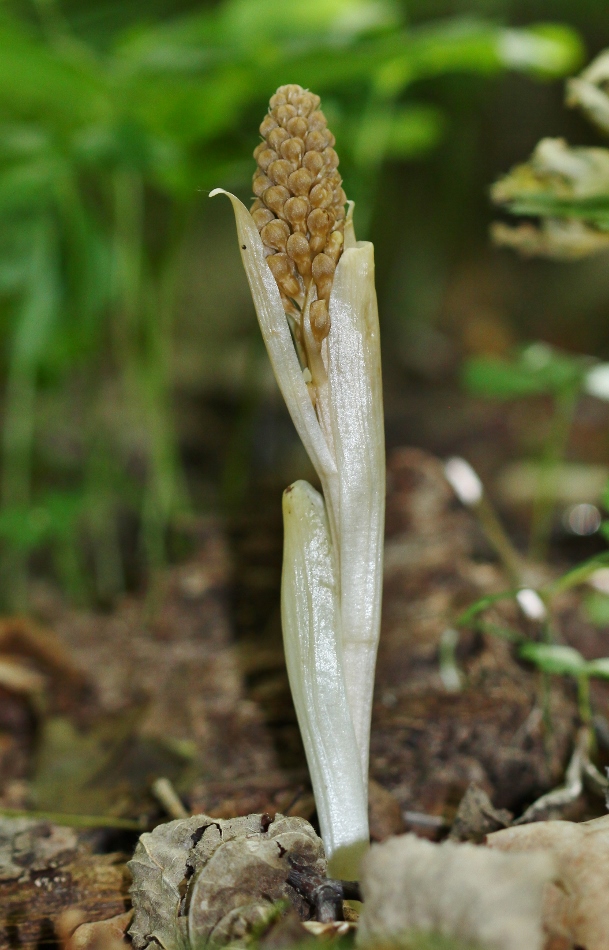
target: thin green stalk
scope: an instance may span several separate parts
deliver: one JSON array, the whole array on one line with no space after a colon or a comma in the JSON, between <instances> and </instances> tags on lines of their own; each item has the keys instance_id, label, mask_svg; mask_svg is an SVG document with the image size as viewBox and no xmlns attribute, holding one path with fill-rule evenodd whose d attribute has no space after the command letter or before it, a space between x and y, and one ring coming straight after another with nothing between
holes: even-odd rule
<instances>
[{"instance_id":1,"label":"thin green stalk","mask_svg":"<svg viewBox=\"0 0 609 950\"><path fill-rule=\"evenodd\" d=\"M95 816L66 814L58 812L16 809L0 807L0 815L11 818L26 818L34 820L49 821L55 824L69 826L77 828L99 828L103 827L137 831L141 832L147 829L148 825L146 821L116 818L109 816Z\"/></svg>"},{"instance_id":2,"label":"thin green stalk","mask_svg":"<svg viewBox=\"0 0 609 950\"><path fill-rule=\"evenodd\" d=\"M41 24L48 38L51 43L58 43L70 36L69 26L56 0L33 0L34 5L38 14Z\"/></svg>"},{"instance_id":3,"label":"thin green stalk","mask_svg":"<svg viewBox=\"0 0 609 950\"><path fill-rule=\"evenodd\" d=\"M114 271L115 306L114 336L115 348L127 403L135 406L138 419L143 425L147 438L147 471L141 509L142 525L141 543L151 576L164 563L166 530L175 505L176 489L177 454L169 412L170 329L172 322L176 281L174 270L178 265L176 255L169 253L160 267L162 277L155 283L146 264L143 227L144 209L144 185L140 176L132 171L118 170L114 177L115 240Z\"/></svg>"},{"instance_id":4,"label":"thin green stalk","mask_svg":"<svg viewBox=\"0 0 609 950\"><path fill-rule=\"evenodd\" d=\"M9 370L3 431L2 486L2 505L3 509L20 508L25 512L30 500L34 430L34 414L36 398L36 372L34 367L14 365ZM28 551L20 546L14 545L4 552L2 567L4 601L9 609L24 611L27 605Z\"/></svg>"},{"instance_id":5,"label":"thin green stalk","mask_svg":"<svg viewBox=\"0 0 609 950\"><path fill-rule=\"evenodd\" d=\"M575 410L579 394L579 387L570 386L557 395L555 402L555 410L547 440L544 446L537 487L537 496L533 509L529 554L531 560L539 562L546 560L550 538L557 493L557 483L560 465L566 453Z\"/></svg>"},{"instance_id":6,"label":"thin green stalk","mask_svg":"<svg viewBox=\"0 0 609 950\"><path fill-rule=\"evenodd\" d=\"M48 221L43 220L34 231L31 264L28 282L19 312L11 349L6 394L2 441L2 468L0 474L1 503L4 509L21 509L25 512L30 504L38 369L40 359L46 345L57 305L56 267L53 258L53 234ZM16 546L5 552L3 568L7 604L14 609L25 610L27 599L27 549L23 546Z\"/></svg>"},{"instance_id":7,"label":"thin green stalk","mask_svg":"<svg viewBox=\"0 0 609 950\"><path fill-rule=\"evenodd\" d=\"M250 339L247 351L245 372L240 404L225 458L221 481L221 496L223 507L229 513L234 511L242 501L247 490L249 466L249 454L252 448L253 426L257 410L260 404L261 394L260 381L262 377L260 370L260 358L265 356L259 335Z\"/></svg>"},{"instance_id":8,"label":"thin green stalk","mask_svg":"<svg viewBox=\"0 0 609 950\"><path fill-rule=\"evenodd\" d=\"M87 441L85 479L87 527L91 537L95 567L95 585L98 598L103 602L110 602L125 589L125 577L119 537L117 494L117 474L110 440L98 418L99 413L90 408L89 415L92 430Z\"/></svg>"},{"instance_id":9,"label":"thin green stalk","mask_svg":"<svg viewBox=\"0 0 609 950\"><path fill-rule=\"evenodd\" d=\"M188 506L188 497L180 461L172 412L171 372L173 345L173 326L183 261L183 238L186 220L181 208L175 208L163 257L158 265L159 277L157 282L147 281L148 319L146 329L146 348L142 364L141 385L147 429L150 439L150 470L144 494L142 510L142 537L148 563L152 572L164 563L166 533L175 511Z\"/></svg>"},{"instance_id":10,"label":"thin green stalk","mask_svg":"<svg viewBox=\"0 0 609 950\"><path fill-rule=\"evenodd\" d=\"M357 220L358 234L364 238L368 236L374 203L380 179L380 171L385 155L387 143L391 130L394 114L394 101L374 83L362 112L354 145L354 158L358 171L356 182L356 189L353 195L357 205Z\"/></svg>"},{"instance_id":11,"label":"thin green stalk","mask_svg":"<svg viewBox=\"0 0 609 950\"><path fill-rule=\"evenodd\" d=\"M609 552L604 552L591 558L544 587L541 592L544 597L552 597L581 584L585 583L588 579L599 567L603 567L609 563Z\"/></svg>"},{"instance_id":12,"label":"thin green stalk","mask_svg":"<svg viewBox=\"0 0 609 950\"><path fill-rule=\"evenodd\" d=\"M487 539L495 550L514 585L518 587L523 584L526 572L526 566L521 556L512 543L494 509L484 494L480 500L473 508L479 520Z\"/></svg>"},{"instance_id":13,"label":"thin green stalk","mask_svg":"<svg viewBox=\"0 0 609 950\"><path fill-rule=\"evenodd\" d=\"M586 674L582 674L577 679L578 701L578 711L582 724L586 727L590 727L593 718L591 705L590 690L590 677Z\"/></svg>"},{"instance_id":14,"label":"thin green stalk","mask_svg":"<svg viewBox=\"0 0 609 950\"><path fill-rule=\"evenodd\" d=\"M73 601L81 606L86 604L89 596L89 589L80 554L81 544L79 535L78 524L73 524L58 537L55 543L55 559L63 587Z\"/></svg>"},{"instance_id":15,"label":"thin green stalk","mask_svg":"<svg viewBox=\"0 0 609 950\"><path fill-rule=\"evenodd\" d=\"M113 244L112 295L114 300L113 341L119 370L121 374L127 401L137 395L137 351L142 303L143 240L144 188L141 176L131 171L117 170L112 179L114 229Z\"/></svg>"},{"instance_id":16,"label":"thin green stalk","mask_svg":"<svg viewBox=\"0 0 609 950\"><path fill-rule=\"evenodd\" d=\"M544 671L540 671L541 685L541 692L542 720L543 724L542 739L544 750L544 756L547 764L550 764L552 757L551 739L553 732L552 714L551 705L551 679L549 674Z\"/></svg>"}]
</instances>

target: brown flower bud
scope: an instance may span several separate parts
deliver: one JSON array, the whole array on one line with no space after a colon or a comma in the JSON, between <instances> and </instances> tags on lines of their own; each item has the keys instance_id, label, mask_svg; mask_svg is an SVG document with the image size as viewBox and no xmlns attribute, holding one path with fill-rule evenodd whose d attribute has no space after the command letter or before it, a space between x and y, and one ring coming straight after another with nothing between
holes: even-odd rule
<instances>
[{"instance_id":1,"label":"brown flower bud","mask_svg":"<svg viewBox=\"0 0 609 950\"><path fill-rule=\"evenodd\" d=\"M291 226L294 232L306 233L306 223L309 210L309 203L304 197L292 197L287 200L284 207L284 211L285 217Z\"/></svg>"},{"instance_id":2,"label":"brown flower bud","mask_svg":"<svg viewBox=\"0 0 609 950\"><path fill-rule=\"evenodd\" d=\"M309 200L312 208L327 208L332 204L333 198L333 194L332 190L326 182L323 180L312 188L309 195Z\"/></svg>"},{"instance_id":3,"label":"brown flower bud","mask_svg":"<svg viewBox=\"0 0 609 950\"><path fill-rule=\"evenodd\" d=\"M293 170L291 163L284 159L279 159L274 161L268 166L267 173L273 184L287 186L288 179Z\"/></svg>"},{"instance_id":4,"label":"brown flower bud","mask_svg":"<svg viewBox=\"0 0 609 950\"><path fill-rule=\"evenodd\" d=\"M273 129L277 128L278 124L272 115L268 114L263 120L259 128L260 133L263 137L268 139L269 134Z\"/></svg>"},{"instance_id":5,"label":"brown flower bud","mask_svg":"<svg viewBox=\"0 0 609 950\"><path fill-rule=\"evenodd\" d=\"M328 310L324 302L329 300L335 266L342 254L345 198L332 133L328 130L325 116L319 108L320 98L295 84L287 84L280 87L271 99L269 111L260 128L264 139L254 152L258 167L253 187L257 199L252 208L252 214L260 232L267 259L280 289L286 312L293 315L295 305L303 310L312 278L316 284L318 300L313 310L316 335L322 340L329 326Z\"/></svg>"},{"instance_id":6,"label":"brown flower bud","mask_svg":"<svg viewBox=\"0 0 609 950\"><path fill-rule=\"evenodd\" d=\"M264 194L264 201L268 208L272 211L279 217L283 217L283 208L286 201L290 196L288 189L280 185L268 187Z\"/></svg>"},{"instance_id":7,"label":"brown flower bud","mask_svg":"<svg viewBox=\"0 0 609 950\"><path fill-rule=\"evenodd\" d=\"M314 178L317 176L324 166L324 160L321 153L313 150L305 153L302 162L303 167L307 169L311 173Z\"/></svg>"},{"instance_id":8,"label":"brown flower bud","mask_svg":"<svg viewBox=\"0 0 609 950\"><path fill-rule=\"evenodd\" d=\"M264 244L276 250L285 251L287 239L290 235L290 230L288 224L284 221L275 219L264 226L260 233Z\"/></svg>"},{"instance_id":9,"label":"brown flower bud","mask_svg":"<svg viewBox=\"0 0 609 950\"><path fill-rule=\"evenodd\" d=\"M256 209L252 212L252 216L259 231L270 222L276 220L275 215L268 209L265 207Z\"/></svg>"},{"instance_id":10,"label":"brown flower bud","mask_svg":"<svg viewBox=\"0 0 609 950\"><path fill-rule=\"evenodd\" d=\"M281 126L285 128L289 120L297 115L297 110L293 105L289 104L281 105L276 109L274 113Z\"/></svg>"},{"instance_id":11,"label":"brown flower bud","mask_svg":"<svg viewBox=\"0 0 609 950\"><path fill-rule=\"evenodd\" d=\"M339 159L337 154L335 150L331 147L326 147L322 154L325 165L329 168L337 168L339 163Z\"/></svg>"},{"instance_id":12,"label":"brown flower bud","mask_svg":"<svg viewBox=\"0 0 609 950\"><path fill-rule=\"evenodd\" d=\"M270 133L267 138L267 141L272 149L278 152L282 143L290 138L288 132L284 129L280 127L275 127Z\"/></svg>"},{"instance_id":13,"label":"brown flower bud","mask_svg":"<svg viewBox=\"0 0 609 950\"><path fill-rule=\"evenodd\" d=\"M344 238L342 232L335 230L329 236L324 249L324 253L336 264L343 250ZM267 227L272 227L272 225L268 225Z\"/></svg>"},{"instance_id":14,"label":"brown flower bud","mask_svg":"<svg viewBox=\"0 0 609 950\"><path fill-rule=\"evenodd\" d=\"M266 173L267 169L271 162L278 158L277 153L273 150L268 148L267 143L263 141L256 149L254 153L258 166Z\"/></svg>"},{"instance_id":15,"label":"brown flower bud","mask_svg":"<svg viewBox=\"0 0 609 950\"><path fill-rule=\"evenodd\" d=\"M329 300L336 265L332 258L324 253L319 253L314 258L312 264L312 272L317 290L318 298L326 300Z\"/></svg>"},{"instance_id":16,"label":"brown flower bud","mask_svg":"<svg viewBox=\"0 0 609 950\"><path fill-rule=\"evenodd\" d=\"M289 256L295 263L299 272L305 283L305 287L307 287L311 277L311 258L309 244L305 235L301 233L295 233L290 235L287 240L286 249Z\"/></svg>"},{"instance_id":17,"label":"brown flower bud","mask_svg":"<svg viewBox=\"0 0 609 950\"><path fill-rule=\"evenodd\" d=\"M325 132L316 130L308 133L305 139L305 145L306 151L314 151L323 152L327 145L327 136Z\"/></svg>"},{"instance_id":18,"label":"brown flower bud","mask_svg":"<svg viewBox=\"0 0 609 950\"><path fill-rule=\"evenodd\" d=\"M299 138L304 142L304 138L309 130L309 126L306 120L302 116L297 116L291 119L290 119L286 126L287 130L291 136Z\"/></svg>"},{"instance_id":19,"label":"brown flower bud","mask_svg":"<svg viewBox=\"0 0 609 950\"><path fill-rule=\"evenodd\" d=\"M253 181L253 192L258 197L262 197L266 190L270 187L272 183L266 175L262 174L258 174Z\"/></svg>"},{"instance_id":20,"label":"brown flower bud","mask_svg":"<svg viewBox=\"0 0 609 950\"><path fill-rule=\"evenodd\" d=\"M280 150L283 157L293 163L293 169L297 168L300 164L304 150L304 145L301 139L297 138L290 138L282 143Z\"/></svg>"},{"instance_id":21,"label":"brown flower bud","mask_svg":"<svg viewBox=\"0 0 609 950\"><path fill-rule=\"evenodd\" d=\"M325 246L327 235L331 226L331 222L329 213L323 209L317 208L310 213L307 219L307 224L310 234L310 246L312 255L318 254Z\"/></svg>"},{"instance_id":22,"label":"brown flower bud","mask_svg":"<svg viewBox=\"0 0 609 950\"><path fill-rule=\"evenodd\" d=\"M298 115L303 116L308 116L317 109L320 103L320 98L316 95L308 92L304 92L299 99L297 107L298 109Z\"/></svg>"},{"instance_id":23,"label":"brown flower bud","mask_svg":"<svg viewBox=\"0 0 609 950\"><path fill-rule=\"evenodd\" d=\"M310 173L306 168L300 167L289 176L288 183L288 187L294 196L306 196L310 191L313 179Z\"/></svg>"},{"instance_id":24,"label":"brown flower bud","mask_svg":"<svg viewBox=\"0 0 609 950\"><path fill-rule=\"evenodd\" d=\"M267 262L280 289L290 298L297 298L300 293L301 288L299 283L293 272L293 265L286 253L278 253L268 257Z\"/></svg>"},{"instance_id":25,"label":"brown flower bud","mask_svg":"<svg viewBox=\"0 0 609 950\"><path fill-rule=\"evenodd\" d=\"M309 317L311 329L315 341L319 344L328 336L330 329L330 319L326 301L318 299L311 304L309 311Z\"/></svg>"},{"instance_id":26,"label":"brown flower bud","mask_svg":"<svg viewBox=\"0 0 609 950\"><path fill-rule=\"evenodd\" d=\"M322 131L326 129L327 125L327 121L323 111L317 110L310 115L308 119L308 127L309 131Z\"/></svg>"}]
</instances>

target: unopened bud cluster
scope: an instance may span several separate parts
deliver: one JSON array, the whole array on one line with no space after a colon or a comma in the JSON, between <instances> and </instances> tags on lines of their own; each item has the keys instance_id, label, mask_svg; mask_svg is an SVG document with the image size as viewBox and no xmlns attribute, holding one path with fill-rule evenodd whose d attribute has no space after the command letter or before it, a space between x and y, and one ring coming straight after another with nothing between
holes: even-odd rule
<instances>
[{"instance_id":1,"label":"unopened bud cluster","mask_svg":"<svg viewBox=\"0 0 609 950\"><path fill-rule=\"evenodd\" d=\"M314 284L316 299L310 304L309 317L312 334L318 346L330 330L328 306L336 265L342 252L346 197L338 169L339 160L334 148L335 140L319 107L320 98L296 84L281 86L270 100L269 112L259 128L264 140L254 152L258 167L253 180L253 190L256 197L251 212L265 247L266 259L278 285L286 314L295 319L295 328L300 344L304 342L301 321L307 302L311 300Z\"/></svg>"}]
</instances>

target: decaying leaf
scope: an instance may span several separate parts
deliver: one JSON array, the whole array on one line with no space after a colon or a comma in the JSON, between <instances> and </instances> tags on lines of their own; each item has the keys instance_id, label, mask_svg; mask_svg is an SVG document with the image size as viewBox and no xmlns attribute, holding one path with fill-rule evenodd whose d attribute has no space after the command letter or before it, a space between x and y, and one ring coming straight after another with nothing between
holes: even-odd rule
<instances>
[{"instance_id":1,"label":"decaying leaf","mask_svg":"<svg viewBox=\"0 0 609 950\"><path fill-rule=\"evenodd\" d=\"M125 933L132 917L132 910L108 919L89 923L85 921L77 924L64 942L64 950L128 950L129 946L125 937ZM65 922L69 928L69 916L80 912L68 910L64 916Z\"/></svg>"},{"instance_id":2,"label":"decaying leaf","mask_svg":"<svg viewBox=\"0 0 609 950\"><path fill-rule=\"evenodd\" d=\"M0 818L0 882L20 879L24 874L45 870L50 867L60 865L75 855L78 841L76 832L69 827L53 825L47 822L37 821L26 818Z\"/></svg>"},{"instance_id":3,"label":"decaying leaf","mask_svg":"<svg viewBox=\"0 0 609 950\"><path fill-rule=\"evenodd\" d=\"M371 840L380 842L393 835L400 834L406 832L406 826L400 805L396 797L389 791L373 779L369 779L368 786L368 803L370 834Z\"/></svg>"},{"instance_id":4,"label":"decaying leaf","mask_svg":"<svg viewBox=\"0 0 609 950\"><path fill-rule=\"evenodd\" d=\"M83 839L74 829L44 821L22 818L0 818L0 948L12 946L27 950L49 945L56 936L65 947L75 929L82 923L91 924L124 913L127 899L127 875L122 854L94 854L87 848L91 840L88 835Z\"/></svg>"},{"instance_id":5,"label":"decaying leaf","mask_svg":"<svg viewBox=\"0 0 609 950\"><path fill-rule=\"evenodd\" d=\"M544 897L544 925L551 935L565 938L587 950L606 950L609 930L609 815L589 822L577 823L559 820L536 822L507 829L490 834L486 842L491 848L509 852L527 852L544 850L554 856L557 866L557 877L555 882L547 885Z\"/></svg>"},{"instance_id":6,"label":"decaying leaf","mask_svg":"<svg viewBox=\"0 0 609 950\"><path fill-rule=\"evenodd\" d=\"M395 944L415 932L426 932L495 950L541 950L543 942L542 923L543 886L555 876L554 859L548 853L500 856L521 860L498 861L499 854L483 847L447 842L438 845L412 835L404 835L373 846L363 862L361 884L364 901L358 936L359 945Z\"/></svg>"},{"instance_id":7,"label":"decaying leaf","mask_svg":"<svg viewBox=\"0 0 609 950\"><path fill-rule=\"evenodd\" d=\"M509 826L513 817L511 813L504 809L495 809L486 792L475 784L471 783L459 805L449 836L451 841L455 841L479 843L483 842L486 835L492 832Z\"/></svg>"},{"instance_id":8,"label":"decaying leaf","mask_svg":"<svg viewBox=\"0 0 609 950\"><path fill-rule=\"evenodd\" d=\"M136 950L159 946L167 950L184 950L212 945L245 945L255 926L264 922L278 901L287 901L304 920L311 913L303 900L287 883L291 860L325 874L325 860L322 841L305 819L254 815L226 820L200 815L170 822L141 837L129 867L133 876L132 894L134 918L129 932Z\"/></svg>"}]
</instances>

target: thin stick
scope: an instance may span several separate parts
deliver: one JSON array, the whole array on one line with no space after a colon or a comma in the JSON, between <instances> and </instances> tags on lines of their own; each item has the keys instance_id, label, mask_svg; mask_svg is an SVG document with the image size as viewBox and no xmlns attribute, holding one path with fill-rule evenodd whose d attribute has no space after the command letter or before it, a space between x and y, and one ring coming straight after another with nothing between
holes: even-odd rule
<instances>
[{"instance_id":1,"label":"thin stick","mask_svg":"<svg viewBox=\"0 0 609 950\"><path fill-rule=\"evenodd\" d=\"M100 827L117 828L142 832L148 828L148 821L144 819L136 820L105 816L96 816L67 814L44 811L29 810L0 807L0 815L10 818L25 818L36 820L49 821L54 824L63 825L79 828L93 828Z\"/></svg>"},{"instance_id":2,"label":"thin stick","mask_svg":"<svg viewBox=\"0 0 609 950\"><path fill-rule=\"evenodd\" d=\"M152 793L171 818L176 819L188 818L190 813L187 811L169 779L165 777L160 777L153 782L151 788Z\"/></svg>"}]
</instances>

